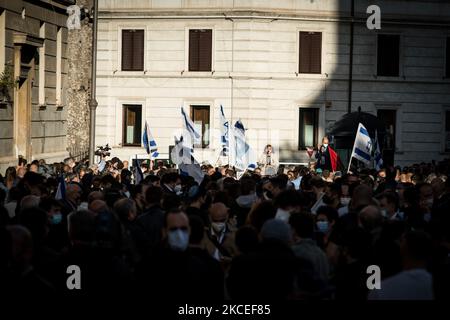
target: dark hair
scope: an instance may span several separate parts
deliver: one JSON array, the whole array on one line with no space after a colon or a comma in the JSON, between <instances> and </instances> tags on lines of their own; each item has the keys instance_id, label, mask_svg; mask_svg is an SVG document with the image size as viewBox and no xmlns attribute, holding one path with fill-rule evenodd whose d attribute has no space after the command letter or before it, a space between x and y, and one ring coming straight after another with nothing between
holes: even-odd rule
<instances>
[{"instance_id":1,"label":"dark hair","mask_svg":"<svg viewBox=\"0 0 450 320\"><path fill-rule=\"evenodd\" d=\"M38 245L41 245L44 241L46 234L46 228L48 220L47 213L43 210L34 206L33 208L27 208L22 210L19 215L19 223L27 228L30 232L32 234L33 242Z\"/></svg>"},{"instance_id":2,"label":"dark hair","mask_svg":"<svg viewBox=\"0 0 450 320\"><path fill-rule=\"evenodd\" d=\"M190 234L190 243L193 244L200 244L203 239L205 230L203 220L198 216L194 215L190 215L189 218L189 223L191 231Z\"/></svg>"},{"instance_id":3,"label":"dark hair","mask_svg":"<svg viewBox=\"0 0 450 320\"><path fill-rule=\"evenodd\" d=\"M275 217L276 213L276 209L272 202L273 201L263 201L253 210L249 216L249 221L252 226L259 232L266 221Z\"/></svg>"},{"instance_id":4,"label":"dark hair","mask_svg":"<svg viewBox=\"0 0 450 320\"><path fill-rule=\"evenodd\" d=\"M278 187L280 189L285 189L286 187L287 181L288 179L286 180L279 176L277 176L269 179L270 183L274 186L272 187Z\"/></svg>"},{"instance_id":5,"label":"dark hair","mask_svg":"<svg viewBox=\"0 0 450 320\"><path fill-rule=\"evenodd\" d=\"M302 198L299 192L295 190L284 190L278 194L274 200L274 205L279 208L296 207L301 206L303 203Z\"/></svg>"},{"instance_id":6,"label":"dark hair","mask_svg":"<svg viewBox=\"0 0 450 320\"><path fill-rule=\"evenodd\" d=\"M384 192L382 193L376 197L378 201L379 200L386 199L386 201L390 204L394 204L396 211L399 207L399 198L397 194L393 192Z\"/></svg>"},{"instance_id":7,"label":"dark hair","mask_svg":"<svg viewBox=\"0 0 450 320\"><path fill-rule=\"evenodd\" d=\"M145 199L148 205L149 204L158 204L158 206L161 202L162 197L163 193L161 188L156 186L151 186L147 188L145 195Z\"/></svg>"},{"instance_id":8,"label":"dark hair","mask_svg":"<svg viewBox=\"0 0 450 320\"><path fill-rule=\"evenodd\" d=\"M320 213L321 214L325 215L330 222L335 221L336 221L339 219L339 215L337 210L335 208L328 206L321 206L317 209L316 214L317 217Z\"/></svg>"},{"instance_id":9,"label":"dark hair","mask_svg":"<svg viewBox=\"0 0 450 320\"><path fill-rule=\"evenodd\" d=\"M241 196L242 195L248 195L252 193L253 192L255 192L256 184L255 180L250 177L243 177L240 181Z\"/></svg>"},{"instance_id":10,"label":"dark hair","mask_svg":"<svg viewBox=\"0 0 450 320\"><path fill-rule=\"evenodd\" d=\"M177 195L169 193L163 195L161 203L161 208L162 206L163 210L167 211L176 209L180 207L181 203L180 197L177 196Z\"/></svg>"},{"instance_id":11,"label":"dark hair","mask_svg":"<svg viewBox=\"0 0 450 320\"><path fill-rule=\"evenodd\" d=\"M45 197L47 198L41 198L39 205L40 208L45 211L48 212L50 211L52 207L55 207L62 208L62 204L58 201L53 198L49 197Z\"/></svg>"},{"instance_id":12,"label":"dark hair","mask_svg":"<svg viewBox=\"0 0 450 320\"><path fill-rule=\"evenodd\" d=\"M182 210L178 208L173 208L171 209L166 211L165 215L164 216L164 228L167 228L168 224L167 225L168 216L172 214L178 215L179 214L184 214L186 213ZM188 218L189 220L189 217Z\"/></svg>"},{"instance_id":13,"label":"dark hair","mask_svg":"<svg viewBox=\"0 0 450 320\"><path fill-rule=\"evenodd\" d=\"M299 237L304 238L312 238L314 233L314 219L312 215L308 213L302 212L296 212L292 213L289 219L289 223Z\"/></svg>"},{"instance_id":14,"label":"dark hair","mask_svg":"<svg viewBox=\"0 0 450 320\"><path fill-rule=\"evenodd\" d=\"M240 252L244 254L250 253L256 249L259 243L258 234L254 227L247 225L240 227L236 232L235 239L235 243Z\"/></svg>"},{"instance_id":15,"label":"dark hair","mask_svg":"<svg viewBox=\"0 0 450 320\"><path fill-rule=\"evenodd\" d=\"M174 183L179 179L179 177L178 173L174 172L171 172L164 174L161 179L161 183L165 184Z\"/></svg>"}]
</instances>

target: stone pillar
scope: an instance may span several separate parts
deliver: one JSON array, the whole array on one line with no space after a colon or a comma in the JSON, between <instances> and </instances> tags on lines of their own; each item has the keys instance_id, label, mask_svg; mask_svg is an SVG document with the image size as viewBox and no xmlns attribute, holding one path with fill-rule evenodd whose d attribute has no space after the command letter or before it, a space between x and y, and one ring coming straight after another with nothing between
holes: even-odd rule
<instances>
[{"instance_id":1,"label":"stone pillar","mask_svg":"<svg viewBox=\"0 0 450 320\"><path fill-rule=\"evenodd\" d=\"M81 21L81 29L68 30L68 38L67 53L68 65L67 88L67 149L71 156L77 157L86 156L89 148L89 115L90 109L89 105L90 99L92 53L92 43L93 23L87 17ZM93 7L94 0L77 0L76 5L86 9L90 12Z\"/></svg>"}]
</instances>

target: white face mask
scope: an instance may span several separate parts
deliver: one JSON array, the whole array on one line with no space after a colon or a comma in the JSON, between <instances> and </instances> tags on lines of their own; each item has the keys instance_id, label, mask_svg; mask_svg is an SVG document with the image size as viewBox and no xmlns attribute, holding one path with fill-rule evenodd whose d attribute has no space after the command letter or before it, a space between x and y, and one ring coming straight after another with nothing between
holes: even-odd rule
<instances>
[{"instance_id":1,"label":"white face mask","mask_svg":"<svg viewBox=\"0 0 450 320\"><path fill-rule=\"evenodd\" d=\"M174 187L174 192L178 195L180 195L182 192L182 186L178 184Z\"/></svg>"},{"instance_id":2,"label":"white face mask","mask_svg":"<svg viewBox=\"0 0 450 320\"><path fill-rule=\"evenodd\" d=\"M279 208L278 207L276 214L275 219L278 219L283 221L287 223L288 223L290 215L290 212L286 210Z\"/></svg>"},{"instance_id":3,"label":"white face mask","mask_svg":"<svg viewBox=\"0 0 450 320\"><path fill-rule=\"evenodd\" d=\"M350 202L351 198L347 197L342 197L340 200L341 204L345 206L348 206L349 202Z\"/></svg>"},{"instance_id":4,"label":"white face mask","mask_svg":"<svg viewBox=\"0 0 450 320\"><path fill-rule=\"evenodd\" d=\"M212 221L211 226L216 233L220 233L224 231L226 225L225 222L213 222Z\"/></svg>"},{"instance_id":5,"label":"white face mask","mask_svg":"<svg viewBox=\"0 0 450 320\"><path fill-rule=\"evenodd\" d=\"M124 193L127 198L131 198L129 197L131 196L129 191L127 191L125 192Z\"/></svg>"},{"instance_id":6,"label":"white face mask","mask_svg":"<svg viewBox=\"0 0 450 320\"><path fill-rule=\"evenodd\" d=\"M326 149L328 146L328 144L323 144L323 145Z\"/></svg>"},{"instance_id":7,"label":"white face mask","mask_svg":"<svg viewBox=\"0 0 450 320\"><path fill-rule=\"evenodd\" d=\"M88 203L86 202L81 202L79 206L77 208L78 211L83 210L88 210Z\"/></svg>"},{"instance_id":8,"label":"white face mask","mask_svg":"<svg viewBox=\"0 0 450 320\"><path fill-rule=\"evenodd\" d=\"M388 217L388 213L386 209L381 209L381 213L383 217Z\"/></svg>"},{"instance_id":9,"label":"white face mask","mask_svg":"<svg viewBox=\"0 0 450 320\"><path fill-rule=\"evenodd\" d=\"M175 251L185 251L187 248L189 244L189 235L188 231L179 229L177 229L168 232L168 243L171 249Z\"/></svg>"}]
</instances>

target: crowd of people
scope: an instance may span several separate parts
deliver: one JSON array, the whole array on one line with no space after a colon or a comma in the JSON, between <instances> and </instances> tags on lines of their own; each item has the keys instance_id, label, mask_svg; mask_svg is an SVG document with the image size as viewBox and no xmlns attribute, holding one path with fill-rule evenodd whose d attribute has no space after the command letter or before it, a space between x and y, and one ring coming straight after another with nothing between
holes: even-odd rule
<instances>
[{"instance_id":1,"label":"crowd of people","mask_svg":"<svg viewBox=\"0 0 450 320\"><path fill-rule=\"evenodd\" d=\"M392 166L380 170L364 169L349 173L329 170L317 170L304 166L279 168L276 174L264 177L259 169L247 172L238 179L232 167L203 165L204 180L200 183L159 161L149 169L146 162L142 163L143 179L135 184L135 168L127 162L114 157L99 169L97 165L90 166L68 159L63 163L47 165L43 160L8 168L0 180L0 287L11 294L61 294L74 295L97 294L130 294L142 292L157 299L216 301L224 299L378 300L391 299L449 299L450 293L450 161L423 163L402 168ZM81 290L71 290L67 285L67 267L77 265L81 271ZM381 289L370 290L367 284L368 266L378 266L381 272Z\"/></svg>"}]
</instances>

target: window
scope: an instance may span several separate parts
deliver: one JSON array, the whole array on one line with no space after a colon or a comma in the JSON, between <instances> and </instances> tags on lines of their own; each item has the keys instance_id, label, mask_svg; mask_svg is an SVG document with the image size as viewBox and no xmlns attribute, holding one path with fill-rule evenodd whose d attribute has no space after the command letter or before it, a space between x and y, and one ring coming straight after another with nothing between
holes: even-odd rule
<instances>
[{"instance_id":1,"label":"window","mask_svg":"<svg viewBox=\"0 0 450 320\"><path fill-rule=\"evenodd\" d=\"M383 158L385 165L394 165L394 156L396 147L396 143L395 139L396 135L396 110L388 109L377 109L377 116L385 125L386 133L382 142L380 140L380 147L382 150Z\"/></svg>"},{"instance_id":2,"label":"window","mask_svg":"<svg viewBox=\"0 0 450 320\"><path fill-rule=\"evenodd\" d=\"M299 73L306 73L319 74L321 73L322 39L322 33L318 32L300 32L299 51Z\"/></svg>"},{"instance_id":3,"label":"window","mask_svg":"<svg viewBox=\"0 0 450 320\"><path fill-rule=\"evenodd\" d=\"M201 148L207 148L209 145L209 140L210 118L210 107L202 105L192 105L190 110L191 112L191 118L194 123L196 130L200 133L201 137L198 141L194 141L194 147Z\"/></svg>"},{"instance_id":4,"label":"window","mask_svg":"<svg viewBox=\"0 0 450 320\"><path fill-rule=\"evenodd\" d=\"M144 71L144 30L122 30L122 71Z\"/></svg>"},{"instance_id":5,"label":"window","mask_svg":"<svg viewBox=\"0 0 450 320\"><path fill-rule=\"evenodd\" d=\"M194 30L189 30L189 71L211 71L212 51L212 30L208 29L196 29Z\"/></svg>"},{"instance_id":6,"label":"window","mask_svg":"<svg viewBox=\"0 0 450 320\"><path fill-rule=\"evenodd\" d=\"M446 42L446 73L446 78L450 78L450 37L447 37Z\"/></svg>"},{"instance_id":7,"label":"window","mask_svg":"<svg viewBox=\"0 0 450 320\"><path fill-rule=\"evenodd\" d=\"M142 112L142 105L123 105L123 146L141 146L141 134Z\"/></svg>"},{"instance_id":8,"label":"window","mask_svg":"<svg viewBox=\"0 0 450 320\"><path fill-rule=\"evenodd\" d=\"M445 114L445 151L448 152L450 151L450 110L447 110Z\"/></svg>"},{"instance_id":9,"label":"window","mask_svg":"<svg viewBox=\"0 0 450 320\"><path fill-rule=\"evenodd\" d=\"M299 111L299 150L303 150L307 147L313 147L317 146L318 142L318 120L319 108L300 108Z\"/></svg>"},{"instance_id":10,"label":"window","mask_svg":"<svg viewBox=\"0 0 450 320\"><path fill-rule=\"evenodd\" d=\"M381 34L378 35L377 50L377 76L391 76L395 77L399 76L399 61L400 35L391 35Z\"/></svg>"}]
</instances>

